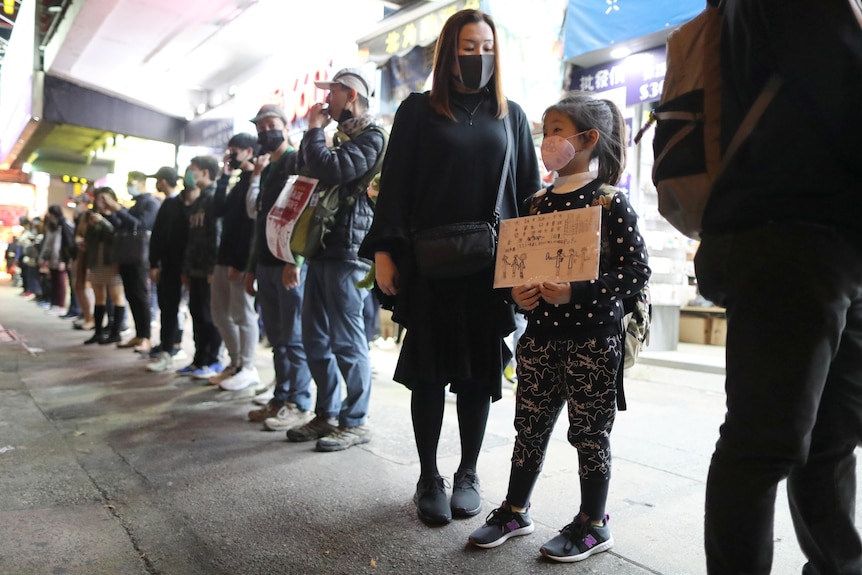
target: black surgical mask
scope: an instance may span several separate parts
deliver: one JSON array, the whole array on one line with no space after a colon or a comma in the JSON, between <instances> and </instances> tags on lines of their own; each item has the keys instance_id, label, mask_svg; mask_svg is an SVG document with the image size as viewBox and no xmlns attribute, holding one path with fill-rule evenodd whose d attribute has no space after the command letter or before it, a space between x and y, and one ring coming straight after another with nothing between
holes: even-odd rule
<instances>
[{"instance_id":1,"label":"black surgical mask","mask_svg":"<svg viewBox=\"0 0 862 575\"><path fill-rule=\"evenodd\" d=\"M342 123L347 121L353 118L355 116L348 108L343 108L337 120L338 123Z\"/></svg>"},{"instance_id":2,"label":"black surgical mask","mask_svg":"<svg viewBox=\"0 0 862 575\"><path fill-rule=\"evenodd\" d=\"M232 170L239 169L242 163L237 157L237 153L231 153L229 156L229 165Z\"/></svg>"},{"instance_id":3,"label":"black surgical mask","mask_svg":"<svg viewBox=\"0 0 862 575\"><path fill-rule=\"evenodd\" d=\"M282 130L266 130L258 134L258 141L260 145L262 153L269 153L274 151L279 148L284 141L285 140L284 135Z\"/></svg>"},{"instance_id":4,"label":"black surgical mask","mask_svg":"<svg viewBox=\"0 0 862 575\"><path fill-rule=\"evenodd\" d=\"M465 87L474 90L480 90L485 88L493 75L495 70L495 58L494 54L487 54L475 55L471 54L469 55L459 55L458 60L461 73L461 80Z\"/></svg>"}]
</instances>

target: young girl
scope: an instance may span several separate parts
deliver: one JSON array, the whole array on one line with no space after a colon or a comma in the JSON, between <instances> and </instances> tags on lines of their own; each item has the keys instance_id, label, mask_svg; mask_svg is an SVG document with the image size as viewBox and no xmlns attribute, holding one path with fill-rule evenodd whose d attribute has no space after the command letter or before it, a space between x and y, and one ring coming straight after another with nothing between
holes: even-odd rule
<instances>
[{"instance_id":1,"label":"young girl","mask_svg":"<svg viewBox=\"0 0 862 575\"><path fill-rule=\"evenodd\" d=\"M577 562L614 545L605 512L611 466L609 438L616 412L616 382L622 356L622 299L636 294L644 287L650 275L644 242L637 228L637 217L623 192L610 186L618 182L625 164L625 126L620 111L612 102L574 94L545 110L542 155L546 168L559 174L551 188L534 196L533 211L539 214L602 204L602 242L598 280L565 283L529 283L512 289L512 298L528 319L528 326L517 347L518 381L514 424L517 432L506 500L486 518L486 523L469 536L470 543L483 548L496 547L512 537L530 533L535 529L528 513L530 497L542 465L554 425L564 405L568 406L569 420L568 441L578 450L581 503L576 518L541 548L541 553L554 561ZM598 161L598 177L589 172L592 159Z\"/></svg>"}]
</instances>

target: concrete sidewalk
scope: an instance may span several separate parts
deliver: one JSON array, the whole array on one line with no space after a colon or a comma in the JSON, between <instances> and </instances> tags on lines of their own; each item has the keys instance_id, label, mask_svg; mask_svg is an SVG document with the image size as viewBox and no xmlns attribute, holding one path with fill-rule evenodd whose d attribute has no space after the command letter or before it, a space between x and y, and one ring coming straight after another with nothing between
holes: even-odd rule
<instances>
[{"instance_id":1,"label":"concrete sidewalk","mask_svg":"<svg viewBox=\"0 0 862 575\"><path fill-rule=\"evenodd\" d=\"M566 441L564 424L558 425L531 505L536 533L515 539L492 551L467 546L466 537L505 496L513 436L513 390L493 405L479 468L485 505L479 516L434 529L419 522L411 498L419 475L406 388L391 381L398 348L372 350L375 374L370 419L375 435L371 443L339 453L315 453L311 445L286 443L283 433L267 433L245 419L252 406L246 393L231 394L174 374L148 374L134 352L83 344L86 334L17 296L18 289L0 286L0 570L3 575L82 574L250 575L255 574L478 574L599 573L621 575L704 573L702 530L704 480L723 411L723 376L709 372L675 369L649 362L673 359L648 353L625 379L629 410L619 414L613 436L614 474L608 506L616 547L581 564L561 565L542 559L537 549L573 518L579 502L576 452ZM804 562L793 535L784 495L778 501L774 574L799 573ZM448 406L440 446L441 472L450 477L458 466L458 434L453 400ZM269 349L259 349L257 364L265 380L272 375ZM679 362L699 355L683 345L674 355Z\"/></svg>"}]
</instances>

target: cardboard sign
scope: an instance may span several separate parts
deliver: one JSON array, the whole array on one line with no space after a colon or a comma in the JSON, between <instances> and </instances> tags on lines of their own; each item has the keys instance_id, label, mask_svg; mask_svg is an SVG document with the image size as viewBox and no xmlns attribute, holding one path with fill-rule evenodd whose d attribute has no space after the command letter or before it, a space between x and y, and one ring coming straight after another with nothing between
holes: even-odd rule
<instances>
[{"instance_id":1,"label":"cardboard sign","mask_svg":"<svg viewBox=\"0 0 862 575\"><path fill-rule=\"evenodd\" d=\"M585 208L511 219L501 221L496 260L494 288L512 287L529 283L548 281L558 283L593 280L598 278L600 242L601 206L592 206Z\"/></svg>"}]
</instances>

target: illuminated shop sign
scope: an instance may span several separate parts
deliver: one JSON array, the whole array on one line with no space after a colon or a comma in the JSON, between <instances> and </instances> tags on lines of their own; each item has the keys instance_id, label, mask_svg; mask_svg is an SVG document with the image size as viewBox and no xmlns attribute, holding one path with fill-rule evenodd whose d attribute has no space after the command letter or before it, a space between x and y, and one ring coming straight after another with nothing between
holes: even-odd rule
<instances>
[{"instance_id":1,"label":"illuminated shop sign","mask_svg":"<svg viewBox=\"0 0 862 575\"><path fill-rule=\"evenodd\" d=\"M359 41L359 52L361 60L381 63L386 61L394 55L403 55L418 46L427 46L436 40L446 20L455 13L463 9L480 9L481 0L458 0L381 34Z\"/></svg>"},{"instance_id":2,"label":"illuminated shop sign","mask_svg":"<svg viewBox=\"0 0 862 575\"><path fill-rule=\"evenodd\" d=\"M573 67L569 75L568 90L591 92L602 92L610 90L624 88L626 93L626 106L631 106L660 99L666 72L666 47L661 47L631 55L621 60L593 67L578 69Z\"/></svg>"}]
</instances>

